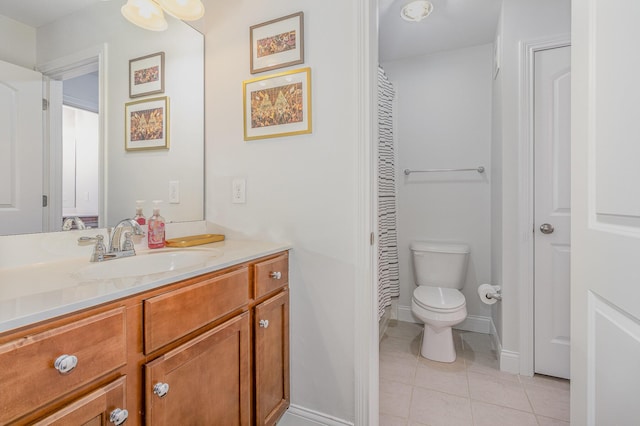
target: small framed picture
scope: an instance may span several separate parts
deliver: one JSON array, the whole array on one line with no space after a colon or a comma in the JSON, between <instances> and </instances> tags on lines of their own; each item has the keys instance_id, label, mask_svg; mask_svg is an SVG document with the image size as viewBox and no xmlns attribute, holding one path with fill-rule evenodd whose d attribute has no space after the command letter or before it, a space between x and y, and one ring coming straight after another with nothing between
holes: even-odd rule
<instances>
[{"instance_id":1,"label":"small framed picture","mask_svg":"<svg viewBox=\"0 0 640 426\"><path fill-rule=\"evenodd\" d=\"M126 151L161 149L169 149L169 102L168 97L157 97L159 98L146 99L127 103L125 106L125 147Z\"/></svg>"},{"instance_id":2,"label":"small framed picture","mask_svg":"<svg viewBox=\"0 0 640 426\"><path fill-rule=\"evenodd\" d=\"M310 133L312 129L311 102L311 68L303 68L248 80L243 83L244 107L244 141Z\"/></svg>"},{"instance_id":3,"label":"small framed picture","mask_svg":"<svg viewBox=\"0 0 640 426\"><path fill-rule=\"evenodd\" d=\"M304 37L303 12L297 13L256 25L250 27L250 39L251 43L250 52L251 72L252 74L304 63Z\"/></svg>"},{"instance_id":4,"label":"small framed picture","mask_svg":"<svg viewBox=\"0 0 640 426\"><path fill-rule=\"evenodd\" d=\"M164 93L164 52L159 52L153 54L133 59L129 61L129 94L130 98L139 97L154 94Z\"/></svg>"}]
</instances>

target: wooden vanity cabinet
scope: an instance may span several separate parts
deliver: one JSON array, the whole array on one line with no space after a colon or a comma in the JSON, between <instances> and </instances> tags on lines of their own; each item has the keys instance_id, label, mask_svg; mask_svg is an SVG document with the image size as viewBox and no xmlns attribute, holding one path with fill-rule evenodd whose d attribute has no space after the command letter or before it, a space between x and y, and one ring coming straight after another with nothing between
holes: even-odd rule
<instances>
[{"instance_id":1,"label":"wooden vanity cabinet","mask_svg":"<svg viewBox=\"0 0 640 426\"><path fill-rule=\"evenodd\" d=\"M253 288L254 300L252 305L254 373L254 389L255 425L274 425L290 405L289 371L289 327L288 252L276 256L262 260L253 264Z\"/></svg>"},{"instance_id":2,"label":"wooden vanity cabinet","mask_svg":"<svg viewBox=\"0 0 640 426\"><path fill-rule=\"evenodd\" d=\"M274 425L289 405L289 320L288 253L283 252L182 281L56 319L0 335L0 424L77 425L114 425L111 414L123 416L118 410L128 410L127 425ZM62 374L53 367L60 355L74 355L79 362L68 374Z\"/></svg>"}]
</instances>

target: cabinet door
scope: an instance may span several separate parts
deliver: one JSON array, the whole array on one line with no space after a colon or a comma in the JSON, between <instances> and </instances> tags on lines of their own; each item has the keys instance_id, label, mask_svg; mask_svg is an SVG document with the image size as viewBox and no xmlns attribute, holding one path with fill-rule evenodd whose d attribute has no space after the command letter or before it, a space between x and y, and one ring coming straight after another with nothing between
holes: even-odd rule
<instances>
[{"instance_id":1,"label":"cabinet door","mask_svg":"<svg viewBox=\"0 0 640 426\"><path fill-rule=\"evenodd\" d=\"M289 291L286 290L255 307L254 323L255 345L255 353L256 425L274 425L288 407L290 399L289 382Z\"/></svg>"},{"instance_id":2,"label":"cabinet door","mask_svg":"<svg viewBox=\"0 0 640 426\"><path fill-rule=\"evenodd\" d=\"M125 412L125 397L126 379L124 376L95 391L90 393L74 402L41 420L34 424L38 426L51 425L61 425L104 426L118 424L123 424L128 416Z\"/></svg>"},{"instance_id":3,"label":"cabinet door","mask_svg":"<svg viewBox=\"0 0 640 426\"><path fill-rule=\"evenodd\" d=\"M201 425L205 426L220 425L248 425L250 421L250 353L249 314L246 312L199 336L145 365L146 391L145 389L146 407L145 421L147 425L159 426L164 425Z\"/></svg>"}]
</instances>

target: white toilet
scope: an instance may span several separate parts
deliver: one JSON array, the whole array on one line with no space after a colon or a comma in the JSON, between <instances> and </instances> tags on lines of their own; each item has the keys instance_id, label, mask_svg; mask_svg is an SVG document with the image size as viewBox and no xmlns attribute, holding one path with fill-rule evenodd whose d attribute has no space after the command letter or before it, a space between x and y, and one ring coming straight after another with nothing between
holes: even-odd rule
<instances>
[{"instance_id":1,"label":"white toilet","mask_svg":"<svg viewBox=\"0 0 640 426\"><path fill-rule=\"evenodd\" d=\"M452 327L462 322L467 316L465 296L459 291L464 286L470 249L468 245L462 244L427 242L414 242L410 244L413 260L413 268L415 280L417 287L413 292L412 303L412 311L415 316L425 323L421 352L422 356L435 361L446 362L453 362L457 358L452 336Z\"/></svg>"}]
</instances>

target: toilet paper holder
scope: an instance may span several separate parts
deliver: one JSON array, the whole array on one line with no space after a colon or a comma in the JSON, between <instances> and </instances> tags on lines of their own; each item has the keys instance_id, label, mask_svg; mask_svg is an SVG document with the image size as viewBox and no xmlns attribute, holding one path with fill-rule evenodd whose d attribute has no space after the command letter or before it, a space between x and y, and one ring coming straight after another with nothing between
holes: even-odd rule
<instances>
[{"instance_id":1,"label":"toilet paper holder","mask_svg":"<svg viewBox=\"0 0 640 426\"><path fill-rule=\"evenodd\" d=\"M482 302L490 305L502 300L501 287L497 285L485 284L481 284L478 288L478 294Z\"/></svg>"},{"instance_id":2,"label":"toilet paper holder","mask_svg":"<svg viewBox=\"0 0 640 426\"><path fill-rule=\"evenodd\" d=\"M489 299L494 299L500 301L502 300L502 296L500 292L500 289L496 290L498 291L491 293L489 293L485 296Z\"/></svg>"}]
</instances>

